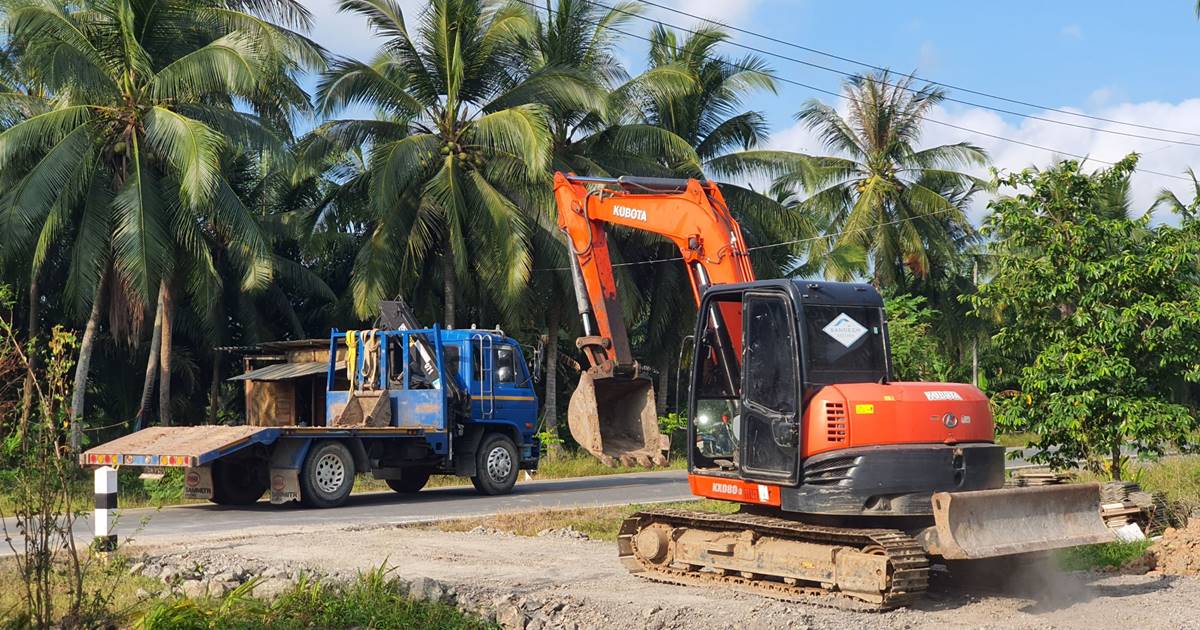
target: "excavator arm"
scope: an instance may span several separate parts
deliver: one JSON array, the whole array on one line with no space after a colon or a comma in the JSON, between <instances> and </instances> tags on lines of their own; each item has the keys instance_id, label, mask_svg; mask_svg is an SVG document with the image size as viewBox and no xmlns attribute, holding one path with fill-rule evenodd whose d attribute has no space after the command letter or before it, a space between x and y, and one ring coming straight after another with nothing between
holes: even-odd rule
<instances>
[{"instance_id":1,"label":"excavator arm","mask_svg":"<svg viewBox=\"0 0 1200 630\"><path fill-rule=\"evenodd\" d=\"M680 251L697 303L703 290L711 285L754 281L754 276L741 230L715 184L692 179L578 177L556 172L554 186L559 225L566 236L578 310L583 322L584 335L576 341L590 363L570 401L568 421L573 436L587 450L605 462L664 463L664 436L659 435L652 379L632 356L614 274L606 230L607 223L659 235L673 242Z\"/></svg>"}]
</instances>

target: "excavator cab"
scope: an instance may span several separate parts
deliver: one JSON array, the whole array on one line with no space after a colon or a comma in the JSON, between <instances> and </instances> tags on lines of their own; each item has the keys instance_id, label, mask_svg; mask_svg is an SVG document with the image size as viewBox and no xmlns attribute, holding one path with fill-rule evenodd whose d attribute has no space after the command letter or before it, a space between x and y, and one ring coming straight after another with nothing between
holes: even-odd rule
<instances>
[{"instance_id":1,"label":"excavator cab","mask_svg":"<svg viewBox=\"0 0 1200 630\"><path fill-rule=\"evenodd\" d=\"M827 283L800 283L806 299L798 309L789 290L791 282L723 286L710 292L703 303L704 315L697 330L692 410L694 440L693 465L738 473L745 479L791 485L799 481L803 434L802 417L809 398L824 385L834 383L886 383L890 376L882 306L877 293L862 285Z\"/></svg>"}]
</instances>

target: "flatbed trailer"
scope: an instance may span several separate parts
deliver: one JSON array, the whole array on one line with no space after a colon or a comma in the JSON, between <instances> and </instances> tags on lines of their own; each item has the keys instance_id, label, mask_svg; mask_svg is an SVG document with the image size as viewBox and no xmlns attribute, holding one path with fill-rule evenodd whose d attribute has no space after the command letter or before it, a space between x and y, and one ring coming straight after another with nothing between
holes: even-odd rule
<instances>
[{"instance_id":1,"label":"flatbed trailer","mask_svg":"<svg viewBox=\"0 0 1200 630\"><path fill-rule=\"evenodd\" d=\"M232 505L252 504L269 490L272 504L300 501L313 507L333 507L344 502L351 491L356 473L369 473L402 494L420 491L432 473L468 476L482 494L509 493L520 469L536 469L541 451L535 437L537 401L519 344L497 331L433 329L418 330L335 331L331 334L322 426L215 426L151 427L84 451L80 462L87 466L177 467L185 469L184 496ZM338 361L340 346L346 345L350 368Z\"/></svg>"}]
</instances>

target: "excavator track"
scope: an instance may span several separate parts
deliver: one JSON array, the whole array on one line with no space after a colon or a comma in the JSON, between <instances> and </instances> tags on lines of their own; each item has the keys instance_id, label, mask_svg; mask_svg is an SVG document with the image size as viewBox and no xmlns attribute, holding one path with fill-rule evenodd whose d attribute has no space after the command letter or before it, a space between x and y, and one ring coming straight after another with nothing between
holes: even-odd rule
<instances>
[{"instance_id":1,"label":"excavator track","mask_svg":"<svg viewBox=\"0 0 1200 630\"><path fill-rule=\"evenodd\" d=\"M716 514L673 509L638 512L623 522L618 539L619 557L630 572L646 579L659 582L693 586L723 585L777 599L822 605L860 611L882 611L907 606L923 596L929 582L929 560L923 548L904 531L885 529L857 529L817 526L789 520L749 514ZM766 574L737 571L680 562L653 562L639 552L637 535L650 527L670 528L676 537L679 531L695 530L715 534L752 532L753 537L767 537L785 542L855 550L886 557L887 576L881 581L887 585L873 593L845 593L830 583L815 583Z\"/></svg>"}]
</instances>

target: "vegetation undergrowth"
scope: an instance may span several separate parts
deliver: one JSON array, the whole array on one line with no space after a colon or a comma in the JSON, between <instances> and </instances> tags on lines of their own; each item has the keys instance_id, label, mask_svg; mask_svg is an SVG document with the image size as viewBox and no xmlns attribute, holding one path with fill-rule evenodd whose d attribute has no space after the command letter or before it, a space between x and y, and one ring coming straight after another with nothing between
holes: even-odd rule
<instances>
[{"instance_id":1,"label":"vegetation undergrowth","mask_svg":"<svg viewBox=\"0 0 1200 630\"><path fill-rule=\"evenodd\" d=\"M1151 543L1150 539L1132 542L1116 542L1070 548L1060 552L1058 556L1059 564L1063 569L1073 571L1106 568L1118 568L1130 561L1144 556Z\"/></svg>"},{"instance_id":2,"label":"vegetation undergrowth","mask_svg":"<svg viewBox=\"0 0 1200 630\"><path fill-rule=\"evenodd\" d=\"M600 507L574 508L555 510L505 512L489 516L443 521L429 526L440 530L456 532L469 531L477 527L491 528L523 536L534 536L545 529L572 528L585 534L593 540L615 541L621 522L633 513L644 510L673 508L720 513L732 513L737 511L739 503L710 500L691 500L678 502Z\"/></svg>"},{"instance_id":3,"label":"vegetation undergrowth","mask_svg":"<svg viewBox=\"0 0 1200 630\"><path fill-rule=\"evenodd\" d=\"M1200 455L1164 457L1154 461L1132 462L1125 467L1124 476L1127 480L1138 483L1144 490L1154 493L1162 493L1170 504L1177 506L1178 510L1184 514L1189 514L1200 508ZM1079 480L1105 482L1108 478L1104 474L1093 471L1084 471L1079 474Z\"/></svg>"},{"instance_id":4,"label":"vegetation undergrowth","mask_svg":"<svg viewBox=\"0 0 1200 630\"><path fill-rule=\"evenodd\" d=\"M285 630L307 628L339 629L366 628L377 630L420 628L438 630L481 629L495 627L483 620L466 614L449 605L413 600L407 597L400 582L391 576L387 568L383 566L361 574L357 580L341 585L314 579L304 579L270 603L252 595L256 581L248 582L223 597L194 599L181 597L153 601L132 627L141 630L169 630L248 629Z\"/></svg>"}]
</instances>

